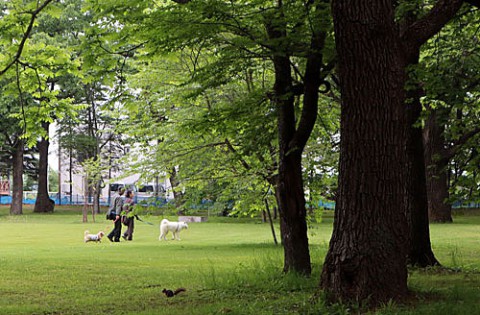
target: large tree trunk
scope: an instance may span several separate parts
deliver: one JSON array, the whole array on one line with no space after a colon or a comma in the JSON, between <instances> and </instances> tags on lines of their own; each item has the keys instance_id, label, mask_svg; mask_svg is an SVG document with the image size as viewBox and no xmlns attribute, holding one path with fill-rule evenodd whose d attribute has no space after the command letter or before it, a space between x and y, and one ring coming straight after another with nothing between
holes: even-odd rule
<instances>
[{"instance_id":1,"label":"large tree trunk","mask_svg":"<svg viewBox=\"0 0 480 315\"><path fill-rule=\"evenodd\" d=\"M427 183L428 206L428 210L430 222L447 223L453 221L452 216L451 205L445 201L449 198L447 168L448 160L446 156L445 142L444 133L445 129L444 125L440 120L441 113L436 110L431 110L428 118L426 121L424 130L425 156Z\"/></svg>"},{"instance_id":2,"label":"large tree trunk","mask_svg":"<svg viewBox=\"0 0 480 315\"><path fill-rule=\"evenodd\" d=\"M34 208L34 212L40 213L53 212L54 208L54 201L50 199L48 192L48 158L49 140L44 137L38 142L39 156L39 172L38 187L37 196ZM46 131L48 136L49 122L42 122L42 128Z\"/></svg>"},{"instance_id":3,"label":"large tree trunk","mask_svg":"<svg viewBox=\"0 0 480 315\"><path fill-rule=\"evenodd\" d=\"M24 166L23 162L24 154L24 141L19 138L16 141L13 154L12 168L13 170L12 196L12 201L10 209L10 214L15 215L19 215L23 214L23 170Z\"/></svg>"},{"instance_id":4,"label":"large tree trunk","mask_svg":"<svg viewBox=\"0 0 480 315\"><path fill-rule=\"evenodd\" d=\"M405 97L405 61L394 21L394 11L390 1L361 1L337 0L332 3L338 60L338 70L342 92L339 182L333 233L321 276L321 286L333 300L348 302L368 301L374 305L394 299L400 299L407 295L407 270L406 266L407 224L405 214L405 179L404 170L406 158L404 149L406 144Z\"/></svg>"},{"instance_id":5,"label":"large tree trunk","mask_svg":"<svg viewBox=\"0 0 480 315\"><path fill-rule=\"evenodd\" d=\"M407 102L406 106L407 110L407 142L406 151L407 155L406 172L406 214L409 228L408 264L423 267L439 265L431 247L429 227L428 208L426 185L426 179L422 130L417 124L422 110L422 106L420 100L420 89L408 90ZM415 60L418 61L418 54Z\"/></svg>"}]
</instances>

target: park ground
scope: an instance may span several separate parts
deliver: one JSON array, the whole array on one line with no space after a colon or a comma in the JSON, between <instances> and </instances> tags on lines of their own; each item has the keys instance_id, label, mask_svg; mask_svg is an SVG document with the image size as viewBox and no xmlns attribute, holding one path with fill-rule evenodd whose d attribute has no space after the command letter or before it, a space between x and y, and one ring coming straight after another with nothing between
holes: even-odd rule
<instances>
[{"instance_id":1,"label":"park ground","mask_svg":"<svg viewBox=\"0 0 480 315\"><path fill-rule=\"evenodd\" d=\"M57 207L54 214L33 214L31 208L25 208L22 216L9 216L8 207L0 207L0 262L2 273L0 280L0 314L226 314L450 314L480 314L480 212L473 210L456 211L453 224L431 224L432 247L444 268L410 269L409 286L412 291L412 298L404 304L387 303L377 310L367 310L356 306L326 305L318 291L318 286L322 262L326 252L332 229L332 213L326 211L322 222L312 224L309 235L313 273L309 279L293 274L282 274L283 251L280 245L275 246L269 225L256 218L245 219L210 217L207 222L189 224L189 229L181 232L181 241L159 241L158 225L163 216L159 214L142 216L144 220L155 224L151 225L137 221L133 242L110 243L106 237L102 243L83 243L83 234L86 229L95 233L100 230L107 232L111 229L111 222L105 220L103 215L97 217L95 222L82 223L81 208ZM182 287L187 290L172 298L166 298L161 292L163 288L174 289Z\"/></svg>"}]
</instances>

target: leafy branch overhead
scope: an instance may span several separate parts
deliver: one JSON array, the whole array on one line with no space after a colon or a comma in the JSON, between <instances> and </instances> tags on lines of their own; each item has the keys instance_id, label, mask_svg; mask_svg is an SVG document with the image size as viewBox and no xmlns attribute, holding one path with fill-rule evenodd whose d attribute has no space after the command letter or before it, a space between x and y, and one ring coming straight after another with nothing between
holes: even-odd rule
<instances>
[{"instance_id":1,"label":"leafy branch overhead","mask_svg":"<svg viewBox=\"0 0 480 315\"><path fill-rule=\"evenodd\" d=\"M33 30L34 25L41 11L45 9L50 3L55 0L47 0L41 4L36 3L37 7L32 11L28 11L18 12L21 14L31 15L27 28L24 33L17 48L13 58L0 70L0 76L6 73L15 63L19 62L23 52L25 45Z\"/></svg>"}]
</instances>

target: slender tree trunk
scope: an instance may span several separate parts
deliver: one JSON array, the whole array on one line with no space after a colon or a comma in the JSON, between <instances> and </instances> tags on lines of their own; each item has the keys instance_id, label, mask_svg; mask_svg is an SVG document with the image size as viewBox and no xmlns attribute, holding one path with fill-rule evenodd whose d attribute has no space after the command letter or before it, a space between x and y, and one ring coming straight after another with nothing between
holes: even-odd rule
<instances>
[{"instance_id":1,"label":"slender tree trunk","mask_svg":"<svg viewBox=\"0 0 480 315\"><path fill-rule=\"evenodd\" d=\"M281 202L280 199L281 198L280 195L277 184L276 186L275 184L274 190L276 201L277 207L274 208L274 219L279 219L280 231L280 238L282 246L284 245L284 230L282 226L284 223L285 222L281 219L282 217L278 210L278 208ZM276 178L276 179L278 183L278 178Z\"/></svg>"},{"instance_id":2,"label":"slender tree trunk","mask_svg":"<svg viewBox=\"0 0 480 315\"><path fill-rule=\"evenodd\" d=\"M308 243L305 200L304 196L301 167L301 157L294 154L287 157L280 158L279 180L277 187L280 199L278 204L280 213L280 224L284 249L284 272L293 271L308 275L311 273L311 264Z\"/></svg>"},{"instance_id":3,"label":"slender tree trunk","mask_svg":"<svg viewBox=\"0 0 480 315\"><path fill-rule=\"evenodd\" d=\"M62 203L62 153L61 144L59 140L58 145L58 204L61 205Z\"/></svg>"},{"instance_id":4,"label":"slender tree trunk","mask_svg":"<svg viewBox=\"0 0 480 315\"><path fill-rule=\"evenodd\" d=\"M408 90L407 102L406 106L407 110L407 142L406 151L407 155L406 172L406 214L409 227L409 239L408 264L423 267L439 265L431 247L429 227L428 208L428 203L426 187L426 180L423 139L421 127L417 125L422 111L422 106L420 100L420 89ZM416 63L418 62L418 56L417 54Z\"/></svg>"},{"instance_id":5,"label":"slender tree trunk","mask_svg":"<svg viewBox=\"0 0 480 315\"><path fill-rule=\"evenodd\" d=\"M176 207L177 206L178 207L182 205L184 201L183 200L183 192L178 189L180 183L177 176L177 171L175 167L172 167L171 169L169 178L173 192Z\"/></svg>"},{"instance_id":6,"label":"slender tree trunk","mask_svg":"<svg viewBox=\"0 0 480 315\"><path fill-rule=\"evenodd\" d=\"M73 150L71 146L69 149L69 171L68 169L69 175L69 185L70 203L72 206L73 202ZM110 200L109 201L110 203Z\"/></svg>"},{"instance_id":7,"label":"slender tree trunk","mask_svg":"<svg viewBox=\"0 0 480 315\"><path fill-rule=\"evenodd\" d=\"M268 216L268 221L270 225L274 242L275 245L279 244L278 243L276 236L274 225L272 218L271 213L269 206L268 201L267 199L264 199L264 202L266 207L266 211L263 212L266 213Z\"/></svg>"},{"instance_id":8,"label":"slender tree trunk","mask_svg":"<svg viewBox=\"0 0 480 315\"><path fill-rule=\"evenodd\" d=\"M83 223L87 223L88 221L88 194L89 186L88 184L89 180L86 175L83 179L83 184L84 202L82 210L82 221Z\"/></svg>"},{"instance_id":9,"label":"slender tree trunk","mask_svg":"<svg viewBox=\"0 0 480 315\"><path fill-rule=\"evenodd\" d=\"M23 162L24 154L24 143L22 139L18 138L15 145L13 155L12 167L13 171L12 196L12 201L10 209L10 214L15 215L19 215L23 214L23 172L24 166Z\"/></svg>"},{"instance_id":10,"label":"slender tree trunk","mask_svg":"<svg viewBox=\"0 0 480 315\"><path fill-rule=\"evenodd\" d=\"M95 184L95 189L93 195L93 210L95 214L99 214L100 212L100 196L102 188L102 180L97 180Z\"/></svg>"},{"instance_id":11,"label":"slender tree trunk","mask_svg":"<svg viewBox=\"0 0 480 315\"><path fill-rule=\"evenodd\" d=\"M297 123L295 114L294 93L290 59L287 51L273 51L272 58L275 71L274 95L273 100L277 108L279 150L278 173L276 188L276 194L280 218L281 237L284 248L284 272L292 271L307 275L311 275L311 268L306 219L306 210L302 170L302 153L314 127L317 115L319 88L323 81L320 73L323 58L322 51L324 45L326 34L318 28L313 30L307 60L304 77L303 96L303 105L300 118ZM285 41L287 37L287 27L284 23L285 19L283 15L281 2L279 2L278 13L275 21L267 23L266 27L269 38L275 41ZM327 4L318 2L317 12L321 12L322 5Z\"/></svg>"},{"instance_id":12,"label":"slender tree trunk","mask_svg":"<svg viewBox=\"0 0 480 315\"><path fill-rule=\"evenodd\" d=\"M278 113L279 153L279 162L277 182L276 188L277 192L277 200L280 216L280 225L282 241L284 248L284 272L294 271L302 274L311 275L311 265L308 244L305 201L303 189L303 182L301 166L301 151L295 150L290 150L290 142L293 138L295 130L294 98L292 92L292 80L290 70L290 62L288 57L282 56L274 56L275 76L275 84L274 86L275 96L274 100ZM276 32L271 30L270 33Z\"/></svg>"},{"instance_id":13,"label":"slender tree trunk","mask_svg":"<svg viewBox=\"0 0 480 315\"><path fill-rule=\"evenodd\" d=\"M368 301L374 305L394 299L400 299L407 296L407 270L406 266L407 228L405 213L405 179L404 170L406 159L404 148L406 144L405 95L404 87L406 80L405 70L406 62L394 18L394 11L391 1L361 1L337 0L332 3L338 60L338 70L342 92L340 157L338 195L335 212L334 229L322 272L320 285L333 300L347 302Z\"/></svg>"},{"instance_id":14,"label":"slender tree trunk","mask_svg":"<svg viewBox=\"0 0 480 315\"><path fill-rule=\"evenodd\" d=\"M453 221L452 214L451 205L446 202L449 196L447 170L448 158L446 158L445 142L444 133L445 129L443 123L439 121L442 113L435 110L431 110L428 119L426 120L424 132L426 173L427 181L428 210L430 222L447 223Z\"/></svg>"},{"instance_id":15,"label":"slender tree trunk","mask_svg":"<svg viewBox=\"0 0 480 315\"><path fill-rule=\"evenodd\" d=\"M53 212L54 208L54 202L50 198L48 192L48 158L49 140L45 137L40 140L38 144L39 154L39 175L37 196L35 204L33 211L38 213ZM48 136L49 125L51 125L47 122L42 122L42 128L46 131Z\"/></svg>"}]
</instances>

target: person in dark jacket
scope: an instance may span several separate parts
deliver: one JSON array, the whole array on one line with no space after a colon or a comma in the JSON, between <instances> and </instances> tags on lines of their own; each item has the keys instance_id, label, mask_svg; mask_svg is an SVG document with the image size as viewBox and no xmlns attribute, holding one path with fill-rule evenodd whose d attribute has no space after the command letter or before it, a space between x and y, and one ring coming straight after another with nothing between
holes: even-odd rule
<instances>
[{"instance_id":1,"label":"person in dark jacket","mask_svg":"<svg viewBox=\"0 0 480 315\"><path fill-rule=\"evenodd\" d=\"M122 196L125 192L125 188L118 188L118 195L113 199L109 209L109 213L111 214L111 218L114 222L114 227L112 231L107 235L108 239L113 242L120 242L121 230L122 223L121 222L121 214L123 207L124 202Z\"/></svg>"}]
</instances>

